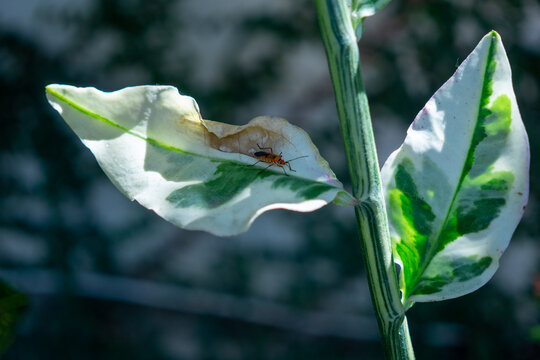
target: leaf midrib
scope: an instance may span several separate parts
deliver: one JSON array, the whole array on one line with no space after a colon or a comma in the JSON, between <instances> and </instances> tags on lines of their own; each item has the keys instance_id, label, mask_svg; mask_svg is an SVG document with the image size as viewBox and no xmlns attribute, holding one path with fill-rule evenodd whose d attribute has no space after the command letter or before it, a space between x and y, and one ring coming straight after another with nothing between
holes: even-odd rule
<instances>
[{"instance_id":1,"label":"leaf midrib","mask_svg":"<svg viewBox=\"0 0 540 360\"><path fill-rule=\"evenodd\" d=\"M437 235L433 238L438 241L428 242L434 244L428 250L426 257L417 273L417 275L412 283L411 291L408 291L408 297L403 301L407 301L409 297L413 295L420 279L437 253L440 246L440 237L443 230L446 226L451 215L451 211L454 207L457 196L461 189L465 176L469 173L464 171L468 160L473 154L470 153L474 151L472 144L472 140L476 131L476 125L471 135L471 142L461 171L460 178L456 187L451 201L444 219L441 223ZM476 118L476 124L478 123L482 104L482 99L484 99L487 91L486 86L486 79L489 66L488 66L493 57L494 43L497 35L492 32L488 53L484 66L485 66L483 74L482 87Z\"/></svg>"}]
</instances>

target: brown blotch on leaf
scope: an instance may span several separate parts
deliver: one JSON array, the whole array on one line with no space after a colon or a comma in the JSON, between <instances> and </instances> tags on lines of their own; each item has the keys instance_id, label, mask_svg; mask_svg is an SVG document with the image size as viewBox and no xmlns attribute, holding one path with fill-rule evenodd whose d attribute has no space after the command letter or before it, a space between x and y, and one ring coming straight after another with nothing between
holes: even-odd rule
<instances>
[{"instance_id":1,"label":"brown blotch on leaf","mask_svg":"<svg viewBox=\"0 0 540 360\"><path fill-rule=\"evenodd\" d=\"M274 129L268 129L252 121L244 126L236 126L207 120L203 120L203 124L208 129L206 142L209 146L220 151L231 153L238 153L253 157L255 152L260 151L259 147L264 148L272 148L273 152L279 154L283 148L294 146L287 137L274 126ZM285 120L277 118L266 118L270 121L275 121L274 125L287 122Z\"/></svg>"}]
</instances>

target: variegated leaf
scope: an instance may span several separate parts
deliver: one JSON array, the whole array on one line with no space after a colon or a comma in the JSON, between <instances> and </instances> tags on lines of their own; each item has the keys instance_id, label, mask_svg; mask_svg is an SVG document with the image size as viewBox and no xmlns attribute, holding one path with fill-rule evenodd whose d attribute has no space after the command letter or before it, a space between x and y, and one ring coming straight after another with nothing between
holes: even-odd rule
<instances>
[{"instance_id":1,"label":"variegated leaf","mask_svg":"<svg viewBox=\"0 0 540 360\"><path fill-rule=\"evenodd\" d=\"M179 94L176 88L167 86L143 86L126 88L109 94L92 88L79 88L62 85L49 85L46 90L49 101L95 156L101 167L115 185L130 199L134 199L174 224L187 229L203 230L222 236L234 235L246 231L255 218L265 211L278 208L300 211L312 211L334 200L343 203L353 202L304 131L283 119L267 117L256 118L244 126L233 126L222 123L202 120L195 99ZM255 153L260 151L281 153L285 161L303 157L281 167L257 161Z\"/></svg>"},{"instance_id":2,"label":"variegated leaf","mask_svg":"<svg viewBox=\"0 0 540 360\"><path fill-rule=\"evenodd\" d=\"M521 119L512 86L511 71L500 37L496 32L489 32L447 82L434 95L418 115L409 129L403 145L389 157L382 170L395 257L401 266L400 279L404 302L409 306L418 301L434 301L457 297L473 291L485 284L493 275L524 210L528 196L529 149L527 136Z\"/></svg>"}]
</instances>

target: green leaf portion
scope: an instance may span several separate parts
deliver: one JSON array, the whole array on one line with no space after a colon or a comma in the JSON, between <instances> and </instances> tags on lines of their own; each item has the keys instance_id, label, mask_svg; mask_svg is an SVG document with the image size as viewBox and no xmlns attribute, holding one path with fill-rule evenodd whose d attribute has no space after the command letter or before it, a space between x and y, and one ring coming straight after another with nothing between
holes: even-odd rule
<instances>
[{"instance_id":1,"label":"green leaf portion","mask_svg":"<svg viewBox=\"0 0 540 360\"><path fill-rule=\"evenodd\" d=\"M445 226L440 236L440 244L438 251L443 250L445 246L461 236L487 229L491 222L499 216L501 209L506 203L506 197L508 196L514 177L512 173L508 171L503 171L495 174L487 173L482 175L473 182L467 179L463 182L460 193L455 206L452 210L452 215L447 221Z\"/></svg>"},{"instance_id":2,"label":"green leaf portion","mask_svg":"<svg viewBox=\"0 0 540 360\"><path fill-rule=\"evenodd\" d=\"M11 344L13 340L17 321L27 307L27 299L25 295L14 290L6 284L0 282L0 355L6 351Z\"/></svg>"},{"instance_id":3,"label":"green leaf portion","mask_svg":"<svg viewBox=\"0 0 540 360\"><path fill-rule=\"evenodd\" d=\"M304 200L310 200L315 199L323 193L332 190L331 186L303 179L275 173L250 165L228 162L221 162L217 167L213 177L209 180L202 183L187 186L172 192L166 199L176 207L185 208L192 206L197 205L212 209L223 205L230 201L253 182L270 177L275 178L270 185L270 189L286 188L298 194Z\"/></svg>"},{"instance_id":4,"label":"green leaf portion","mask_svg":"<svg viewBox=\"0 0 540 360\"><path fill-rule=\"evenodd\" d=\"M515 177L511 171L494 171L493 165L504 149L510 132L511 116L511 106L510 99L505 95L501 95L489 106L489 98L492 93L492 79L495 68L493 60L487 64L485 84L482 95L482 102L476 127L472 139L471 148L465 161L462 178L453 207L450 211L451 217L447 220L446 225L441 234L440 244L438 251L443 250L446 245L463 235L478 232L487 228L490 224L500 213L501 208L505 205L507 197Z\"/></svg>"},{"instance_id":5,"label":"green leaf portion","mask_svg":"<svg viewBox=\"0 0 540 360\"><path fill-rule=\"evenodd\" d=\"M386 189L387 203L394 253L401 266L400 279L404 303L408 306L417 301L433 301L460 296L475 290L489 280L498 266L498 261L522 215L528 193L528 171L529 161L527 137L512 89L510 68L499 35L493 32L485 37L452 77L430 100L412 124L404 143L385 163L382 174Z\"/></svg>"},{"instance_id":6,"label":"green leaf portion","mask_svg":"<svg viewBox=\"0 0 540 360\"><path fill-rule=\"evenodd\" d=\"M480 275L490 266L493 260L492 258L487 256L480 258L477 256L473 255L468 257L461 257L454 259L447 259L445 267L440 268L436 275L432 277L425 277L416 285L415 292L421 294L429 295L441 292L444 287L454 282L464 282Z\"/></svg>"},{"instance_id":7,"label":"green leaf portion","mask_svg":"<svg viewBox=\"0 0 540 360\"><path fill-rule=\"evenodd\" d=\"M395 226L401 238L407 241L395 242L394 251L397 252L399 258L408 262L403 264L403 276L406 284L410 284L414 282L419 271L422 265L421 260L429 250L428 241L432 231L432 226L435 216L430 206L419 194L415 183L411 175L414 170L414 165L410 159L405 159L399 164L395 177L396 187L388 192L389 202L389 220L399 226ZM404 296L409 298L408 288L404 288Z\"/></svg>"},{"instance_id":8,"label":"green leaf portion","mask_svg":"<svg viewBox=\"0 0 540 360\"><path fill-rule=\"evenodd\" d=\"M144 86L127 88L111 93L105 93L92 88L78 88L62 85L49 85L46 90L49 100L95 156L102 169L123 193L180 227L207 231L224 236L237 234L247 230L256 217L267 210L281 208L299 211L313 211L338 197L341 204L354 204L354 199L346 193L305 132L283 119L267 117L257 117L244 126L235 126L202 119L195 101L187 96L180 95L175 88L164 86Z\"/></svg>"}]
</instances>

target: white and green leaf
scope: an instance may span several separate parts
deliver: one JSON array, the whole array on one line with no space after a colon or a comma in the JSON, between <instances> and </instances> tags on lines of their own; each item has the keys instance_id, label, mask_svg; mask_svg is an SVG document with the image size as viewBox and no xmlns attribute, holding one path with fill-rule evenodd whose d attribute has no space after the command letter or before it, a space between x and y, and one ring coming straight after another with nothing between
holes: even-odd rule
<instances>
[{"instance_id":1,"label":"white and green leaf","mask_svg":"<svg viewBox=\"0 0 540 360\"><path fill-rule=\"evenodd\" d=\"M334 200L339 203L354 203L353 198L344 191L341 184L304 131L283 119L267 117L255 118L245 126L234 126L202 119L197 105L193 98L179 94L176 88L168 86L142 86L126 88L115 92L105 93L93 88L80 88L62 85L49 85L46 90L49 101L95 156L101 167L115 185L129 198L137 201L172 223L185 229L202 230L222 236L230 236L246 231L254 220L265 211L278 208L300 211L313 211ZM259 146L282 154L284 161L306 156L297 160L282 168L261 162L257 163L254 153L260 151Z\"/></svg>"},{"instance_id":2,"label":"white and green leaf","mask_svg":"<svg viewBox=\"0 0 540 360\"><path fill-rule=\"evenodd\" d=\"M390 156L382 169L394 254L401 266L400 280L404 303L409 306L418 301L436 301L460 296L472 292L486 283L496 271L499 261L523 213L528 197L529 148L527 135L521 119L512 86L511 71L500 37L496 32L489 32L452 76L432 97L413 122L401 147Z\"/></svg>"}]
</instances>

